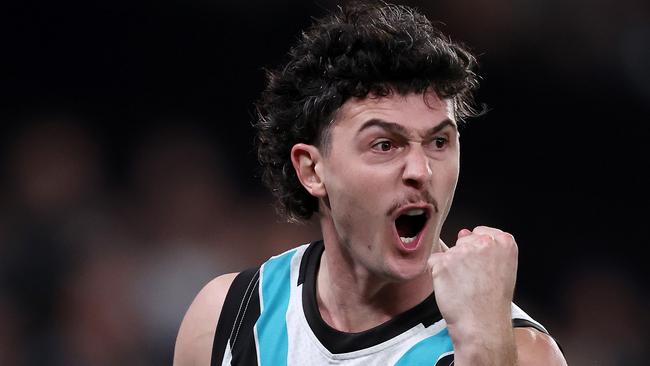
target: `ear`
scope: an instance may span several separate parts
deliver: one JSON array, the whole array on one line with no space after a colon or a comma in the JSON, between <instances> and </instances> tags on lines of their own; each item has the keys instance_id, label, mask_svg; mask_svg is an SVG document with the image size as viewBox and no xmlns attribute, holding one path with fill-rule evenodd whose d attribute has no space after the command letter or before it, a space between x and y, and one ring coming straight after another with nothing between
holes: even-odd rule
<instances>
[{"instance_id":1,"label":"ear","mask_svg":"<svg viewBox=\"0 0 650 366\"><path fill-rule=\"evenodd\" d=\"M326 196L326 190L322 178L322 158L320 152L316 146L300 143L295 145L294 145L291 151L291 158L292 164L301 183L310 194L315 197L321 198Z\"/></svg>"}]
</instances>

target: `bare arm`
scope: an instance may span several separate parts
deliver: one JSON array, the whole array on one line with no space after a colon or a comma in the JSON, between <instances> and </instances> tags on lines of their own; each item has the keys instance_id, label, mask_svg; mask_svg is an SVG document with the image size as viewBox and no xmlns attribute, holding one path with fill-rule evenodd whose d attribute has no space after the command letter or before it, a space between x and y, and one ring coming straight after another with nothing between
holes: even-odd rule
<instances>
[{"instance_id":1,"label":"bare arm","mask_svg":"<svg viewBox=\"0 0 650 366\"><path fill-rule=\"evenodd\" d=\"M207 284L198 294L190 306L184 317L179 330L176 341L173 365L178 366L206 366L210 364L213 342L218 321L226 295L237 273L231 273L217 277Z\"/></svg>"},{"instance_id":2,"label":"bare arm","mask_svg":"<svg viewBox=\"0 0 650 366\"><path fill-rule=\"evenodd\" d=\"M550 336L532 328L515 328L514 333L517 350L518 366L566 366L567 363L556 342Z\"/></svg>"}]
</instances>

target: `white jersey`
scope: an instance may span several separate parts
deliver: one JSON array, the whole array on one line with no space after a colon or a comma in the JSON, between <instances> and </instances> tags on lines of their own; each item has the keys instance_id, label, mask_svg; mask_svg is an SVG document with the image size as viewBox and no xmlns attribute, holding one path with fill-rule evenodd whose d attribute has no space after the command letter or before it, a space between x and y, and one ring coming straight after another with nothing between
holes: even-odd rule
<instances>
[{"instance_id":1,"label":"white jersey","mask_svg":"<svg viewBox=\"0 0 650 366\"><path fill-rule=\"evenodd\" d=\"M285 365L313 366L326 365L432 365L452 365L454 349L445 322L438 309L433 294L415 307L376 327L360 333L348 333L337 331L326 324L317 308L315 286L319 262L324 249L323 242L319 241L301 246L269 259L261 267L242 272L233 283L226 298L215 336L212 359L212 366L240 365L280 366ZM547 334L545 328L513 303L512 308L513 327L533 327Z\"/></svg>"}]
</instances>

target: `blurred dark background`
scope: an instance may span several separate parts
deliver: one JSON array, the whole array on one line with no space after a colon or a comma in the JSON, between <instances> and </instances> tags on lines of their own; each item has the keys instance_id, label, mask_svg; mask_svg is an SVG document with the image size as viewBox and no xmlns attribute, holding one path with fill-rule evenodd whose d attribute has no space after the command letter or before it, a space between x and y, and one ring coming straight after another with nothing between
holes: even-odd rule
<instances>
[{"instance_id":1,"label":"blurred dark background","mask_svg":"<svg viewBox=\"0 0 650 366\"><path fill-rule=\"evenodd\" d=\"M282 223L274 215L271 199L261 185L253 147L253 103L265 84L263 68L280 65L288 48L313 18L337 6L333 1L94 1L27 1L0 5L0 365L170 365L176 330L195 293L213 276L251 266L280 251L318 237L315 225L294 226ZM403 1L419 8L455 40L462 40L478 54L483 82L476 98L491 110L462 129L462 176L443 238L452 243L458 229L483 224L513 232L521 249L515 301L550 330L563 346L571 365L648 365L649 316L647 247L647 181L650 102L650 3L644 0L459 1Z\"/></svg>"}]
</instances>

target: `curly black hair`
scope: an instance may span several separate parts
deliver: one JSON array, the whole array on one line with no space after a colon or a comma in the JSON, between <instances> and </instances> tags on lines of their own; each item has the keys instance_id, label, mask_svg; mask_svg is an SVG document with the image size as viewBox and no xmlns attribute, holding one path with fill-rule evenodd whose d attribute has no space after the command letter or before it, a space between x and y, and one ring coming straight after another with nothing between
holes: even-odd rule
<instances>
[{"instance_id":1,"label":"curly black hair","mask_svg":"<svg viewBox=\"0 0 650 366\"><path fill-rule=\"evenodd\" d=\"M423 15L413 8L393 4L363 2L341 7L335 13L316 21L300 38L295 46L290 49L288 62L281 68L267 72L268 84L257 104L258 119L255 125L257 129L258 158L262 166L262 179L278 200L278 212L290 221L299 222L309 219L318 209L318 201L306 191L299 181L290 159L290 152L295 143L315 144L327 151L329 129L339 107L351 97L386 96L392 93L403 95L410 93L422 93L431 87L440 97L453 100L455 118L460 121L476 114L472 100L472 92L478 87L478 78L473 70L476 65L476 58L461 45L452 42L445 36Z\"/></svg>"}]
</instances>

